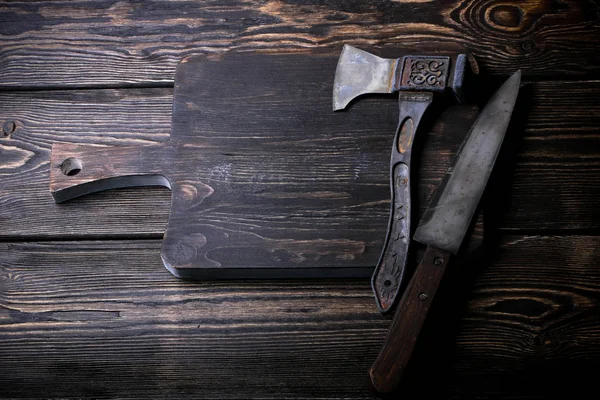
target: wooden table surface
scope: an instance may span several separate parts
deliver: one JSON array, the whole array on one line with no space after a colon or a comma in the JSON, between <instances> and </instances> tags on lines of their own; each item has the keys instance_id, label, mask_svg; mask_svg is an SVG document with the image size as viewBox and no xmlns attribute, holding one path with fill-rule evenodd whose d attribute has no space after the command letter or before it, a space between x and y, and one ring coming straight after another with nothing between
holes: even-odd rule
<instances>
[{"instance_id":1,"label":"wooden table surface","mask_svg":"<svg viewBox=\"0 0 600 400\"><path fill-rule=\"evenodd\" d=\"M400 392L409 398L546 398L557 394L574 396L596 386L585 375L600 368L600 139L600 5L594 1L348 1L79 1L73 2L3 2L0 6L0 217L0 398L372 398L365 374L381 346L390 321L378 314L368 280L188 282L173 278L162 265L159 248L169 209L170 191L159 188L121 189L96 194L56 207L48 190L50 147L55 142L115 145L138 145L166 141L170 131L174 68L187 55L247 51L339 51L344 43L373 49L459 42L478 59L482 76L497 83L519 68L523 70L522 136L512 142L515 150L511 169L497 174L495 208L489 212L490 244L480 262L451 275L442 288L443 303L436 304Z\"/></svg>"}]
</instances>

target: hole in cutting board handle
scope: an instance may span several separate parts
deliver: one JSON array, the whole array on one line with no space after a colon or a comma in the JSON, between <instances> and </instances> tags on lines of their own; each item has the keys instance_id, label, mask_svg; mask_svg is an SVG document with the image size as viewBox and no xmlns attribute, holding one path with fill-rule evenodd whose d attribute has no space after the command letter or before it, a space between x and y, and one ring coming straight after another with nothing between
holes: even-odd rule
<instances>
[{"instance_id":1,"label":"hole in cutting board handle","mask_svg":"<svg viewBox=\"0 0 600 400\"><path fill-rule=\"evenodd\" d=\"M66 159L61 163L60 168L63 174L67 176L74 176L81 172L82 168L82 163L80 159L73 157L71 157Z\"/></svg>"}]
</instances>

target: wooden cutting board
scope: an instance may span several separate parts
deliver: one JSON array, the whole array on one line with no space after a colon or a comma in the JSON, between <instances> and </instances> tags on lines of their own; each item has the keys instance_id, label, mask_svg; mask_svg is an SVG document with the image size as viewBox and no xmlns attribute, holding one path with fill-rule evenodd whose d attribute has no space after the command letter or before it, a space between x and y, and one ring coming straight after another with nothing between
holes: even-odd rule
<instances>
[{"instance_id":1,"label":"wooden cutting board","mask_svg":"<svg viewBox=\"0 0 600 400\"><path fill-rule=\"evenodd\" d=\"M397 96L393 95L370 96L353 103L346 111L332 112L332 90L338 54L305 54L231 53L211 56L192 56L181 61L176 72L171 136L169 141L151 146L129 147L97 147L63 144L53 145L51 168L51 191L58 202L100 190L126 186L163 185L172 188L172 203L161 254L166 267L176 276L201 279L307 277L368 277L378 261L387 227L389 207L389 156L398 116ZM413 216L415 222L447 168L477 112L476 106L456 106L440 103L429 111L417 134L413 162L417 172Z\"/></svg>"}]
</instances>

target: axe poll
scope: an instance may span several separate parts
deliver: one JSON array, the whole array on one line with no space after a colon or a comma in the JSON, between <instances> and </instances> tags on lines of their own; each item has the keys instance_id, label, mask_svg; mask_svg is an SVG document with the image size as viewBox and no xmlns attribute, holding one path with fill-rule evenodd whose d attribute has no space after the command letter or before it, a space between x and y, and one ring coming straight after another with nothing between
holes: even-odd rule
<instances>
[{"instance_id":1,"label":"axe poll","mask_svg":"<svg viewBox=\"0 0 600 400\"><path fill-rule=\"evenodd\" d=\"M407 55L397 59L386 59L345 44L337 65L333 93L333 111L345 109L351 101L360 95L374 93L399 93L399 120L391 151L390 174L391 200L390 215L386 237L381 255L372 277L372 286L379 310L384 313L390 311L400 291L409 247L411 228L411 150L415 135L424 114L434 99L434 94L451 93L459 103L463 101L463 88L466 72L473 60L465 54L456 54L452 56L432 55Z\"/></svg>"}]
</instances>

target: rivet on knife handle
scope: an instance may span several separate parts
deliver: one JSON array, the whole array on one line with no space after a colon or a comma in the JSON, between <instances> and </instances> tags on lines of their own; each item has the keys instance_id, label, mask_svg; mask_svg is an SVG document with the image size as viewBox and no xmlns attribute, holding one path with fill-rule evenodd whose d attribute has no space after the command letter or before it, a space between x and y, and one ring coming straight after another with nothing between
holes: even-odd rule
<instances>
[{"instance_id":1,"label":"rivet on knife handle","mask_svg":"<svg viewBox=\"0 0 600 400\"><path fill-rule=\"evenodd\" d=\"M413 351L414 345L421 330L431 303L438 288L451 255L451 253L432 247L428 247L397 308L384 345L382 350L373 364L369 372L372 384L378 392L385 393L393 391L406 367Z\"/></svg>"},{"instance_id":2,"label":"rivet on knife handle","mask_svg":"<svg viewBox=\"0 0 600 400\"><path fill-rule=\"evenodd\" d=\"M411 180L410 175L411 151L415 133L423 115L433 100L433 94L426 92L401 92L399 96L399 107L400 121L392 149L390 168L391 206L388 230L380 259L377 265L372 278L372 285L377 305L381 312L388 312L394 304L399 292L403 276L410 243L411 199Z\"/></svg>"}]
</instances>

